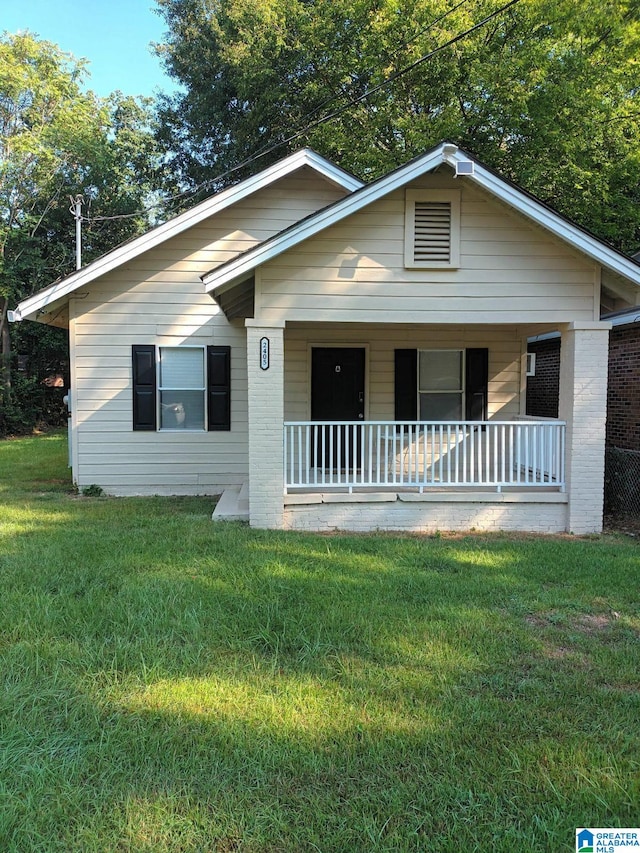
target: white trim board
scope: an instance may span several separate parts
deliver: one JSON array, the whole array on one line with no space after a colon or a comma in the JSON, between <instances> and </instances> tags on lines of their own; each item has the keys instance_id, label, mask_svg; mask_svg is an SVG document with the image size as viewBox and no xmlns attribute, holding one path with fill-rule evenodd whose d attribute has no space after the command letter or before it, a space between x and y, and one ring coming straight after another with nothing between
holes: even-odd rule
<instances>
[{"instance_id":1,"label":"white trim board","mask_svg":"<svg viewBox=\"0 0 640 853\"><path fill-rule=\"evenodd\" d=\"M260 244L202 276L206 291L215 296L250 276L256 267L274 258L330 226L335 224L441 164L446 164L455 169L457 163L471 161L474 165L472 173L458 179L473 182L571 246L636 285L640 287L640 265L602 242L528 194L496 175L454 144L442 143L438 147L328 207L277 234Z\"/></svg>"},{"instance_id":2,"label":"white trim board","mask_svg":"<svg viewBox=\"0 0 640 853\"><path fill-rule=\"evenodd\" d=\"M19 303L15 312L15 320L31 319L46 307L66 297L79 288L139 256L150 249L194 226L258 191L305 166L309 166L326 179L348 192L361 188L364 183L310 149L306 148L298 151L256 174L227 189L220 192L181 214L141 235L126 242L86 266Z\"/></svg>"}]
</instances>

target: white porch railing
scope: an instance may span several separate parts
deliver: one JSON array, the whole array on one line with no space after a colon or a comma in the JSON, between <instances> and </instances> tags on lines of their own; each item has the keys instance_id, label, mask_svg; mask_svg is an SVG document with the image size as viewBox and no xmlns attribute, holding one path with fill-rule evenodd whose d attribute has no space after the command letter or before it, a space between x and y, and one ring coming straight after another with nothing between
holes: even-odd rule
<instances>
[{"instance_id":1,"label":"white porch railing","mask_svg":"<svg viewBox=\"0 0 640 853\"><path fill-rule=\"evenodd\" d=\"M327 423L304 421L284 423L284 449L285 491L292 489L317 490L367 488L416 488L420 491L434 487L489 487L499 491L504 487L549 487L565 490L565 421L527 419L518 421L411 422L368 421Z\"/></svg>"}]
</instances>

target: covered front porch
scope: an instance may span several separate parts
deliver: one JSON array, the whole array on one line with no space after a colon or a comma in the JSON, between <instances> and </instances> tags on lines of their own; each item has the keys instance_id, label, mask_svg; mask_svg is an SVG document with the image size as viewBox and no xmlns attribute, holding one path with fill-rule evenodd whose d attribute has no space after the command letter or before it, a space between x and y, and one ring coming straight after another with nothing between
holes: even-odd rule
<instances>
[{"instance_id":1,"label":"covered front porch","mask_svg":"<svg viewBox=\"0 0 640 853\"><path fill-rule=\"evenodd\" d=\"M565 422L552 419L535 419L524 416L512 421L448 421L432 422L366 421L329 423L314 421L284 422L284 494L330 491L365 494L372 490L417 491L420 495L429 490L451 488L458 490L546 490L565 491Z\"/></svg>"},{"instance_id":2,"label":"covered front porch","mask_svg":"<svg viewBox=\"0 0 640 853\"><path fill-rule=\"evenodd\" d=\"M565 460L566 424L560 420L520 418L512 421L422 422L285 422L284 427L284 525L301 529L346 529L357 530L390 529L429 532L444 529L522 529L532 524L527 515L535 511L537 529L548 533L564 529L566 523Z\"/></svg>"},{"instance_id":3,"label":"covered front porch","mask_svg":"<svg viewBox=\"0 0 640 853\"><path fill-rule=\"evenodd\" d=\"M559 419L528 418L522 405L526 388L526 340L530 328L513 326L458 328L266 323L247 320L249 431L249 516L253 526L316 530L506 530L591 532L601 525L601 462L604 394L606 387L606 328L597 322L565 327L562 406ZM445 401L438 387L432 401L429 383L411 376L408 382L419 417L399 418L408 356L419 361L444 350L460 353L461 389ZM350 417L323 417L323 408L333 392L314 378L314 370L330 349L339 349L321 369L342 379L347 369L359 379L353 381L354 414ZM441 420L419 418L420 410L434 403L449 406L454 399L467 417ZM479 382L467 368L482 350L485 368ZM362 368L357 367L360 357L351 357L349 348L362 350Z\"/></svg>"}]
</instances>

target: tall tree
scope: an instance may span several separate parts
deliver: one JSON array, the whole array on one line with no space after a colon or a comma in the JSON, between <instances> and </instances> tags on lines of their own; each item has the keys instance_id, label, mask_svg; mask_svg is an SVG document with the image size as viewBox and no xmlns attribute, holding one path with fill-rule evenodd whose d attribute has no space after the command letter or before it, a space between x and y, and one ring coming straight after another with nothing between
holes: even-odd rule
<instances>
[{"instance_id":1,"label":"tall tree","mask_svg":"<svg viewBox=\"0 0 640 853\"><path fill-rule=\"evenodd\" d=\"M162 103L162 138L185 182L195 187L265 150L271 150L261 164L305 143L364 177L374 177L448 137L624 250L636 247L640 239L640 163L637 150L640 112L637 61L640 44L640 12L637 0L458 0L158 0L170 32L166 44L158 48L168 70L184 89Z\"/></svg>"},{"instance_id":2,"label":"tall tree","mask_svg":"<svg viewBox=\"0 0 640 853\"><path fill-rule=\"evenodd\" d=\"M83 195L89 219L83 230L84 260L90 260L140 230L147 224L147 217L139 212L160 179L156 144L150 118L150 102L133 100L118 93L105 100L81 89L86 66L52 44L27 34L0 36L0 326L2 382L0 409L6 431L12 400L11 388L12 342L29 349L40 371L55 368L54 359L63 357L65 341L45 329L8 327L6 310L17 301L74 269L74 225L69 210L69 196Z\"/></svg>"}]
</instances>

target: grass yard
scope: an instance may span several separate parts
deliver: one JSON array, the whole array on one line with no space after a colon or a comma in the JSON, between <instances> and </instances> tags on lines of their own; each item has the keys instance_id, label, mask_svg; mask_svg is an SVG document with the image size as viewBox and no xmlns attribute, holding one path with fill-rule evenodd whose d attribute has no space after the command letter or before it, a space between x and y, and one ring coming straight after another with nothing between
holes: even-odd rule
<instances>
[{"instance_id":1,"label":"grass yard","mask_svg":"<svg viewBox=\"0 0 640 853\"><path fill-rule=\"evenodd\" d=\"M0 650L3 685L0 701L0 851L136 851L323 851L453 851L502 853L573 850L576 826L631 827L640 825L640 547L635 539L610 536L586 539L491 536L446 537L320 536L253 531L239 524L213 525L211 499L114 499L77 497L70 492L62 434L0 442Z\"/></svg>"}]
</instances>

